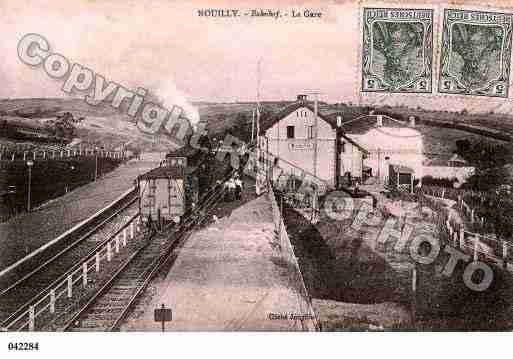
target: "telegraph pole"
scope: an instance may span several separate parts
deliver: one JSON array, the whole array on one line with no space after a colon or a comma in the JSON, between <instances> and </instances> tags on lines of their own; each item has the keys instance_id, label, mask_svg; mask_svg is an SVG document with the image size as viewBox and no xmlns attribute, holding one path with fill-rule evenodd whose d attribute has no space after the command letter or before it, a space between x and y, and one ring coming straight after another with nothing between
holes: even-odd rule
<instances>
[{"instance_id":1,"label":"telegraph pole","mask_svg":"<svg viewBox=\"0 0 513 359\"><path fill-rule=\"evenodd\" d=\"M256 95L257 99L256 118L256 131L257 147L256 152L257 156L257 162L256 185L255 187L256 191L256 195L261 195L261 174L262 170L260 140L260 66L261 60L259 59L257 63L257 88Z\"/></svg>"},{"instance_id":2,"label":"telegraph pole","mask_svg":"<svg viewBox=\"0 0 513 359\"><path fill-rule=\"evenodd\" d=\"M27 212L30 212L31 210L31 190L32 172L31 172L33 164L35 163L31 160L28 160L26 164L27 164L28 168L28 186L27 205Z\"/></svg>"},{"instance_id":3,"label":"telegraph pole","mask_svg":"<svg viewBox=\"0 0 513 359\"><path fill-rule=\"evenodd\" d=\"M315 131L314 138L314 172L313 170L314 176L317 176L317 166L318 146L318 93L315 94L314 109L314 133Z\"/></svg>"},{"instance_id":4,"label":"telegraph pole","mask_svg":"<svg viewBox=\"0 0 513 359\"><path fill-rule=\"evenodd\" d=\"M314 99L314 148L313 169L312 173L313 171L314 176L317 176L318 150L318 98L321 93L319 90L308 90L304 92L308 94L312 94L315 96Z\"/></svg>"},{"instance_id":5,"label":"telegraph pole","mask_svg":"<svg viewBox=\"0 0 513 359\"><path fill-rule=\"evenodd\" d=\"M94 181L96 182L98 178L98 151L99 149L96 145L95 150L95 164Z\"/></svg>"},{"instance_id":6,"label":"telegraph pole","mask_svg":"<svg viewBox=\"0 0 513 359\"><path fill-rule=\"evenodd\" d=\"M252 115L251 132L251 143L255 142L254 141L254 137L255 123L255 111L253 108Z\"/></svg>"}]
</instances>

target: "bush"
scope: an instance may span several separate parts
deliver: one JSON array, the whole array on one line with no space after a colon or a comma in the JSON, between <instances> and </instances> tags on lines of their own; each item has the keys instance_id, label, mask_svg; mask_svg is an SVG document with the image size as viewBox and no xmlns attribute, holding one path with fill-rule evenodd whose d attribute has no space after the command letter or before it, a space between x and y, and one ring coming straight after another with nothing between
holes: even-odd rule
<instances>
[{"instance_id":1,"label":"bush","mask_svg":"<svg viewBox=\"0 0 513 359\"><path fill-rule=\"evenodd\" d=\"M454 188L454 183L459 181L455 178L450 179L448 178L435 178L431 176L427 175L429 176L423 176L422 179L422 183L423 185L427 185L438 186L448 188Z\"/></svg>"}]
</instances>

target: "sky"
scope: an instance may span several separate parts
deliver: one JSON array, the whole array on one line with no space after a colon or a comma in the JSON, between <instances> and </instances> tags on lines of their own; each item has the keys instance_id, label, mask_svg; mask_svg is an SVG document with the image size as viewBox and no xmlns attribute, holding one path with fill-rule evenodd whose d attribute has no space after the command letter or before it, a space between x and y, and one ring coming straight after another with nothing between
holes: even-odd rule
<instances>
[{"instance_id":1,"label":"sky","mask_svg":"<svg viewBox=\"0 0 513 359\"><path fill-rule=\"evenodd\" d=\"M17 58L18 41L27 33L39 33L50 42L51 50L87 67L113 81L130 88L142 87L153 92L170 107L176 102L190 101L213 101L217 102L252 101L256 99L257 77L257 62L261 60L261 76L260 91L262 100L290 100L307 88L321 91L321 99L331 102L352 102L400 104L450 110L457 110L510 112L512 108L510 99L467 98L433 95L359 95L360 6L357 2L311 1L217 1L172 1L166 0L132 1L113 0L109 1L47 1L3 0L0 6L0 28L3 35L0 47L2 56L0 98L33 97L67 97L61 90L62 81L51 80L41 67L31 68ZM209 18L198 17L198 9L236 8L242 11L255 8L288 10L292 9L321 11L324 16L320 19ZM418 2L413 6L432 7L440 6L438 2ZM399 3L390 3L385 6L397 7Z\"/></svg>"}]
</instances>

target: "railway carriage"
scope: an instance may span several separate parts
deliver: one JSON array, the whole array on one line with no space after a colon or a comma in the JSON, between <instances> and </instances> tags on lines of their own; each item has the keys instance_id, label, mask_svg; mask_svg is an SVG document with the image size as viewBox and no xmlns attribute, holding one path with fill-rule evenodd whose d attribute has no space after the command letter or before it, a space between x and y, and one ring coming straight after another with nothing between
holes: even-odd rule
<instances>
[{"instance_id":1,"label":"railway carriage","mask_svg":"<svg viewBox=\"0 0 513 359\"><path fill-rule=\"evenodd\" d=\"M139 176L138 180L140 213L144 221L169 221L180 222L181 217L189 211L198 203L202 194L209 189L213 181L213 157L210 153L201 151L190 146L186 146L167 155L161 166Z\"/></svg>"},{"instance_id":2,"label":"railway carriage","mask_svg":"<svg viewBox=\"0 0 513 359\"><path fill-rule=\"evenodd\" d=\"M190 168L185 166L176 164L177 165L165 165L152 170L140 176L138 180L139 196L139 207L141 215L144 220L161 221L173 221L177 222L197 199L197 181Z\"/></svg>"}]
</instances>

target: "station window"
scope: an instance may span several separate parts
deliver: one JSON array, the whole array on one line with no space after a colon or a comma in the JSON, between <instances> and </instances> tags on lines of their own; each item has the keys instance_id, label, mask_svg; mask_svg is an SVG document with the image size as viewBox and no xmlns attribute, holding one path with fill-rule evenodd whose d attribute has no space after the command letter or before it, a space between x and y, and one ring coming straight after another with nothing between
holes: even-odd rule
<instances>
[{"instance_id":1,"label":"station window","mask_svg":"<svg viewBox=\"0 0 513 359\"><path fill-rule=\"evenodd\" d=\"M287 126L287 138L291 139L294 138L295 138L295 127L293 126Z\"/></svg>"},{"instance_id":2,"label":"station window","mask_svg":"<svg viewBox=\"0 0 513 359\"><path fill-rule=\"evenodd\" d=\"M307 129L307 135L308 139L313 139L314 137L314 126L308 126Z\"/></svg>"}]
</instances>

